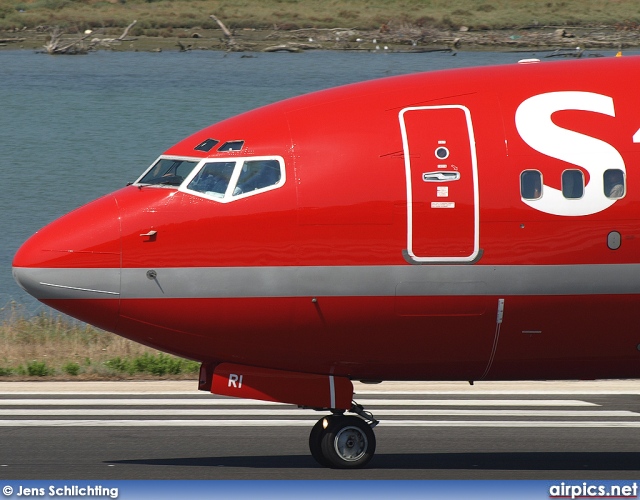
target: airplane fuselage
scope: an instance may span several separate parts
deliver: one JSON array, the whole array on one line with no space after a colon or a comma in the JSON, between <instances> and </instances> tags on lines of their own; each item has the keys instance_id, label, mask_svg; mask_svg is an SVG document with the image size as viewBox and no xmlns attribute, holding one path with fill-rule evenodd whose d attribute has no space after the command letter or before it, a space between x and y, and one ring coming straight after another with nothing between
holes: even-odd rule
<instances>
[{"instance_id":1,"label":"airplane fuselage","mask_svg":"<svg viewBox=\"0 0 640 500\"><path fill-rule=\"evenodd\" d=\"M19 283L46 304L93 324L151 346L202 362L208 379L220 364L359 380L466 380L600 378L640 377L640 336L636 316L640 306L640 177L640 98L632 83L640 77L640 59L623 57L574 62L538 63L415 74L346 86L290 99L214 124L170 148L138 181L56 221L32 237L15 256L14 273ZM611 178L623 179L609 187Z\"/></svg>"}]
</instances>

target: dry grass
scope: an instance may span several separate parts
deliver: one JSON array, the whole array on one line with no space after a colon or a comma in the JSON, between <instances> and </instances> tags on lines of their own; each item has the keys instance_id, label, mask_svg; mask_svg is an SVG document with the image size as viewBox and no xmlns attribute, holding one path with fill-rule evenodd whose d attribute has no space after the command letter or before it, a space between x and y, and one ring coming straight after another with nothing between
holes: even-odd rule
<instances>
[{"instance_id":1,"label":"dry grass","mask_svg":"<svg viewBox=\"0 0 640 500\"><path fill-rule=\"evenodd\" d=\"M139 20L133 35L143 35L148 30L191 28L211 29L217 27L208 14L215 14L231 28L283 29L344 27L362 30L377 29L389 22L404 22L421 26L447 27L456 28L462 25L478 30L550 25L613 25L636 26L640 19L640 8L636 0L575 0L553 1L509 0L232 0L25 0L18 2L11 0L0 0L0 29L18 29L58 25L70 31L101 28L123 28L135 19Z\"/></svg>"},{"instance_id":2,"label":"dry grass","mask_svg":"<svg viewBox=\"0 0 640 500\"><path fill-rule=\"evenodd\" d=\"M12 302L1 311L3 319L0 325L0 377L7 379L44 376L60 378L144 378L161 376L175 378L193 378L198 368L198 364L168 355L115 335L51 312L44 312L32 317L25 315L20 306Z\"/></svg>"}]
</instances>

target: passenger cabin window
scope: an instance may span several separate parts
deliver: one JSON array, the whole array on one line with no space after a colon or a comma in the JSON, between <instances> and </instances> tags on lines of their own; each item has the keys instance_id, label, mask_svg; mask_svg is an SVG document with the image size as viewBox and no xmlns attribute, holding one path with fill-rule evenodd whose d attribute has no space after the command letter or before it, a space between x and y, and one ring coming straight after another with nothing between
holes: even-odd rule
<instances>
[{"instance_id":1,"label":"passenger cabin window","mask_svg":"<svg viewBox=\"0 0 640 500\"><path fill-rule=\"evenodd\" d=\"M542 194L542 173L536 170L526 170L521 173L520 179L521 197L528 200L535 200L540 198Z\"/></svg>"},{"instance_id":2,"label":"passenger cabin window","mask_svg":"<svg viewBox=\"0 0 640 500\"><path fill-rule=\"evenodd\" d=\"M565 199L579 199L583 198L585 190L585 177L583 171L576 169L566 169L561 176L561 190ZM605 196L610 199L619 199L625 196L626 192L626 176L624 171L620 169L607 169L603 175L603 188ZM524 170L520 176L520 181L521 197L526 200L535 200L541 198L542 194L542 174L536 170Z\"/></svg>"},{"instance_id":3,"label":"passenger cabin window","mask_svg":"<svg viewBox=\"0 0 640 500\"><path fill-rule=\"evenodd\" d=\"M624 197L625 193L625 176L623 171L619 169L609 169L604 172L604 192L605 196L611 199L618 199Z\"/></svg>"},{"instance_id":4,"label":"passenger cabin window","mask_svg":"<svg viewBox=\"0 0 640 500\"><path fill-rule=\"evenodd\" d=\"M138 184L155 185L179 186L197 165L199 161L193 161L174 159L159 159L148 171L141 179L137 181Z\"/></svg>"},{"instance_id":5,"label":"passenger cabin window","mask_svg":"<svg viewBox=\"0 0 640 500\"><path fill-rule=\"evenodd\" d=\"M563 196L568 199L579 199L583 197L584 193L584 175L581 170L574 169L566 170L562 173L561 183Z\"/></svg>"}]
</instances>

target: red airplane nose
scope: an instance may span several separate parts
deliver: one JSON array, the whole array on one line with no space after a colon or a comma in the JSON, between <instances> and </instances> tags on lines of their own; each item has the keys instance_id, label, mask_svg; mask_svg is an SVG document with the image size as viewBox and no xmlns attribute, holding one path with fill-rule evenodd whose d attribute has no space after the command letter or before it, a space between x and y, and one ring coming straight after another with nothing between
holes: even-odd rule
<instances>
[{"instance_id":1,"label":"red airplane nose","mask_svg":"<svg viewBox=\"0 0 640 500\"><path fill-rule=\"evenodd\" d=\"M13 263L13 276L20 286L40 301L76 318L106 329L114 329L119 307L120 287L121 243L119 211L116 198L110 194L62 217L40 230L24 243L15 255Z\"/></svg>"}]
</instances>

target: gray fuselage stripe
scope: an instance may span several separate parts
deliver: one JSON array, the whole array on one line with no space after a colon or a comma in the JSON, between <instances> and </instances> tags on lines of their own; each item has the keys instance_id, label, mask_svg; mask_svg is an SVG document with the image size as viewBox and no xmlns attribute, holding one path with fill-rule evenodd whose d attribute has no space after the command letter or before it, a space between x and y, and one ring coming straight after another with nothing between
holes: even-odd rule
<instances>
[{"instance_id":1,"label":"gray fuselage stripe","mask_svg":"<svg viewBox=\"0 0 640 500\"><path fill-rule=\"evenodd\" d=\"M146 274L152 268L67 268L13 268L15 279L30 293L40 299L104 298L109 299L166 298L221 298L341 296L482 296L640 294L640 264L615 265L484 266L480 265L388 266L321 266L154 268L155 277L151 279Z\"/></svg>"}]
</instances>

